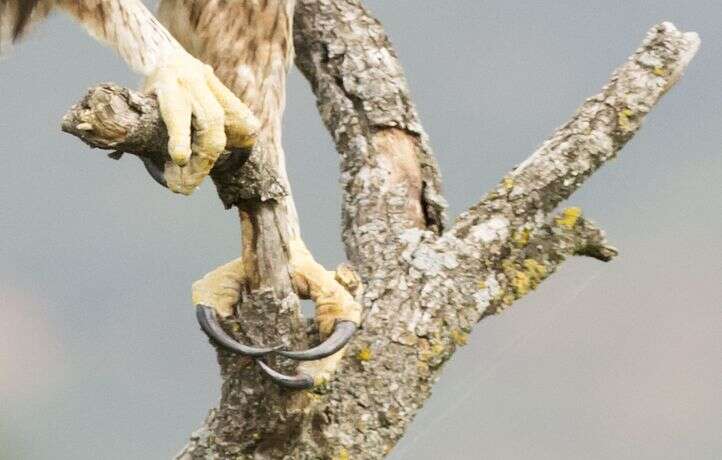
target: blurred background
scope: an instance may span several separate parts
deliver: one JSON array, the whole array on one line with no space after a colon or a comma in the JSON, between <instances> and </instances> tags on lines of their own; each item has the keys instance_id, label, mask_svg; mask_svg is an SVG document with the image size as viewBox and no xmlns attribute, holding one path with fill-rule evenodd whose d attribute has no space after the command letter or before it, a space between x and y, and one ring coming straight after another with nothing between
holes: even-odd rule
<instances>
[{"instance_id":1,"label":"blurred background","mask_svg":"<svg viewBox=\"0 0 722 460\"><path fill-rule=\"evenodd\" d=\"M722 182L722 3L715 1L480 1L366 0L387 29L406 70L418 109L439 159L452 218L480 198L507 171L526 157L589 96L597 92L612 70L633 52L650 26L665 19L701 34L702 48L681 83L669 93L617 159L598 173L569 201L605 229L622 254L610 265L576 258L505 314L483 322L448 365L430 400L390 458L395 459L715 459L722 458ZM189 295L191 281L239 254L239 229L235 213L224 211L210 182L189 199L174 196L154 184L134 157L115 162L59 131L61 115L94 83L110 80L135 87L139 82L115 54L88 38L66 15L56 14L0 63L0 409L0 459L161 459L173 456L219 398L219 381L214 353L196 325ZM321 262L331 267L345 258L339 235L340 208L337 157L318 116L307 83L292 70L285 133L288 167L307 243Z\"/></svg>"}]
</instances>

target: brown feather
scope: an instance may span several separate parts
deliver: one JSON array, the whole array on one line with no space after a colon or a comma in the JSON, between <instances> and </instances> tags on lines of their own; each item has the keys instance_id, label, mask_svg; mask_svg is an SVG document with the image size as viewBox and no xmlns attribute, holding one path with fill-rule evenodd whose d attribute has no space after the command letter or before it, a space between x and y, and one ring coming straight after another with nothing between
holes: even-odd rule
<instances>
[{"instance_id":1,"label":"brown feather","mask_svg":"<svg viewBox=\"0 0 722 460\"><path fill-rule=\"evenodd\" d=\"M6 7L9 6L15 6L17 13L13 27L13 40L17 40L23 32L28 24L34 10L40 1L41 0L0 0L0 6Z\"/></svg>"}]
</instances>

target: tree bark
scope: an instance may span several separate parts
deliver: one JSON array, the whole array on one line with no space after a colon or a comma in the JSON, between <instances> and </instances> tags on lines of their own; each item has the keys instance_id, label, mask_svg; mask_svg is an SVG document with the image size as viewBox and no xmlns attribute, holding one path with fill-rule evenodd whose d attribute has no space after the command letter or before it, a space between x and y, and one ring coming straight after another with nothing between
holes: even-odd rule
<instances>
[{"instance_id":1,"label":"tree bark","mask_svg":"<svg viewBox=\"0 0 722 460\"><path fill-rule=\"evenodd\" d=\"M389 453L427 399L445 361L464 344L472 327L485 317L499 312L535 288L570 255L583 255L609 262L617 251L607 244L603 232L584 218L577 207L554 212L594 171L611 159L638 130L645 115L678 80L699 46L697 34L678 32L670 22L651 27L641 47L615 71L600 93L587 99L577 112L529 157L501 180L480 202L458 217L450 229L444 232L445 203L440 191L440 176L427 137L419 121L401 67L383 29L358 0L298 0L295 19L296 63L313 87L321 116L341 156L341 176L344 190L342 235L348 257L363 279L363 322L332 382L311 391L295 392L282 390L264 380L247 359L219 352L223 383L221 400L179 455L180 459L270 458L275 459L379 459ZM138 94L112 86L99 87L106 103L90 96L67 115L64 128L94 146L163 153L164 130L152 101L137 102ZM274 318L265 316L266 303L294 311L296 300L291 288L276 279L264 293L242 300L236 325L245 331L259 331L246 339L260 339L276 333L295 343L307 338L301 322L285 322L279 331ZM261 173L248 179L271 202L286 192ZM260 209L241 218L255 220L252 226L260 235L276 221ZM107 134L81 124L100 112L113 129ZM133 139L133 147L108 143L115 131ZM266 167L261 159L254 167L257 172ZM216 180L222 197L225 182Z\"/></svg>"}]
</instances>

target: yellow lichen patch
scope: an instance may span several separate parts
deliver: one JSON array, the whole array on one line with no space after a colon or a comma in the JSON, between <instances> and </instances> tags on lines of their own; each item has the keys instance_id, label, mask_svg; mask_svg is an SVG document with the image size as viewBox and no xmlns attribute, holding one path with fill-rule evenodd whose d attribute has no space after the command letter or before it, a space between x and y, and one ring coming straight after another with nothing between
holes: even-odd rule
<instances>
[{"instance_id":1,"label":"yellow lichen patch","mask_svg":"<svg viewBox=\"0 0 722 460\"><path fill-rule=\"evenodd\" d=\"M658 66L653 69L653 73L658 76L663 77L667 75L667 71L662 67Z\"/></svg>"},{"instance_id":2,"label":"yellow lichen patch","mask_svg":"<svg viewBox=\"0 0 722 460\"><path fill-rule=\"evenodd\" d=\"M456 346L465 346L468 342L468 334L458 329L454 329L451 334L451 337L453 341Z\"/></svg>"},{"instance_id":3,"label":"yellow lichen patch","mask_svg":"<svg viewBox=\"0 0 722 460\"><path fill-rule=\"evenodd\" d=\"M436 343L433 343L430 352L431 350L431 354L433 357L437 357L440 355L444 352L445 348L442 342L435 342Z\"/></svg>"},{"instance_id":4,"label":"yellow lichen patch","mask_svg":"<svg viewBox=\"0 0 722 460\"><path fill-rule=\"evenodd\" d=\"M505 294L501 298L502 305L501 309L511 304L514 300L518 299L527 294L538 286L541 281L547 276L547 269L543 264L534 259L526 259L520 264L516 263L510 259L502 260L502 268L509 283L509 288Z\"/></svg>"},{"instance_id":5,"label":"yellow lichen patch","mask_svg":"<svg viewBox=\"0 0 722 460\"><path fill-rule=\"evenodd\" d=\"M507 276L507 277L511 278L513 276L509 274L511 270L512 274L515 269L515 265L514 262L510 259L504 259L501 264L504 272Z\"/></svg>"},{"instance_id":6,"label":"yellow lichen patch","mask_svg":"<svg viewBox=\"0 0 722 460\"><path fill-rule=\"evenodd\" d=\"M523 247L527 245L529 241L531 230L527 228L522 228L514 233L513 240L514 244L518 247Z\"/></svg>"},{"instance_id":7,"label":"yellow lichen patch","mask_svg":"<svg viewBox=\"0 0 722 460\"><path fill-rule=\"evenodd\" d=\"M348 452L345 448L341 447L338 451L337 455L334 458L334 460L350 460L350 456Z\"/></svg>"},{"instance_id":8,"label":"yellow lichen patch","mask_svg":"<svg viewBox=\"0 0 722 460\"><path fill-rule=\"evenodd\" d=\"M566 209L562 212L561 216L556 219L557 224L562 227L570 230L574 227L581 216L583 211L578 207L571 207Z\"/></svg>"},{"instance_id":9,"label":"yellow lichen patch","mask_svg":"<svg viewBox=\"0 0 722 460\"><path fill-rule=\"evenodd\" d=\"M323 395L328 393L329 389L329 380L327 376L318 376L314 378L314 387L310 391L318 395Z\"/></svg>"},{"instance_id":10,"label":"yellow lichen patch","mask_svg":"<svg viewBox=\"0 0 722 460\"><path fill-rule=\"evenodd\" d=\"M632 127L631 126L630 118L634 115L633 111L627 108L628 109L624 109L618 113L618 124L620 128L624 131L631 131Z\"/></svg>"},{"instance_id":11,"label":"yellow lichen patch","mask_svg":"<svg viewBox=\"0 0 722 460\"><path fill-rule=\"evenodd\" d=\"M433 367L440 364L440 359L446 350L445 344L436 337L429 340L423 339L419 340L419 360L423 362L429 363L429 365Z\"/></svg>"},{"instance_id":12,"label":"yellow lichen patch","mask_svg":"<svg viewBox=\"0 0 722 460\"><path fill-rule=\"evenodd\" d=\"M366 362L371 360L373 356L373 352L372 351L369 347L365 346L360 349L356 355L356 357L359 361Z\"/></svg>"},{"instance_id":13,"label":"yellow lichen patch","mask_svg":"<svg viewBox=\"0 0 722 460\"><path fill-rule=\"evenodd\" d=\"M510 306L517 297L513 293L519 291L518 286L524 283L523 279L518 279L518 274L521 273L517 268L513 260L509 259L502 260L502 270L511 287L510 291L504 294L501 299L502 305Z\"/></svg>"},{"instance_id":14,"label":"yellow lichen patch","mask_svg":"<svg viewBox=\"0 0 722 460\"><path fill-rule=\"evenodd\" d=\"M426 377L430 374L430 370L429 366L425 362L419 361L416 366L418 372L420 376Z\"/></svg>"},{"instance_id":15,"label":"yellow lichen patch","mask_svg":"<svg viewBox=\"0 0 722 460\"><path fill-rule=\"evenodd\" d=\"M521 297L529 292L532 288L532 283L529 277L525 272L521 271L516 271L512 280L512 285L517 296L517 298Z\"/></svg>"},{"instance_id":16,"label":"yellow lichen patch","mask_svg":"<svg viewBox=\"0 0 722 460\"><path fill-rule=\"evenodd\" d=\"M477 287L481 290L486 289L486 282L483 280L479 280L477 284Z\"/></svg>"},{"instance_id":17,"label":"yellow lichen patch","mask_svg":"<svg viewBox=\"0 0 722 460\"><path fill-rule=\"evenodd\" d=\"M503 311L506 307L511 305L516 299L514 295L510 293L506 293L501 299L502 305L500 305L500 311Z\"/></svg>"},{"instance_id":18,"label":"yellow lichen patch","mask_svg":"<svg viewBox=\"0 0 722 460\"><path fill-rule=\"evenodd\" d=\"M309 401L312 403L316 403L322 400L321 395L310 391L303 394L307 399L301 401Z\"/></svg>"},{"instance_id":19,"label":"yellow lichen patch","mask_svg":"<svg viewBox=\"0 0 722 460\"><path fill-rule=\"evenodd\" d=\"M504 187L507 191L510 191L514 186L514 181L513 179L509 177L505 177L502 182Z\"/></svg>"},{"instance_id":20,"label":"yellow lichen patch","mask_svg":"<svg viewBox=\"0 0 722 460\"><path fill-rule=\"evenodd\" d=\"M523 261L523 265L527 273L533 281L540 281L544 279L547 275L547 271L546 267L535 259L526 259Z\"/></svg>"}]
</instances>

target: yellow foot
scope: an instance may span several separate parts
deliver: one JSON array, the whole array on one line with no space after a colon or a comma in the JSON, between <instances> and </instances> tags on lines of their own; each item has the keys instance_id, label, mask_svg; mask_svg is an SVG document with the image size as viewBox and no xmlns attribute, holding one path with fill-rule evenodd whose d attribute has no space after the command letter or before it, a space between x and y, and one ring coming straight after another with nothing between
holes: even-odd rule
<instances>
[{"instance_id":1,"label":"yellow foot","mask_svg":"<svg viewBox=\"0 0 722 460\"><path fill-rule=\"evenodd\" d=\"M240 344L225 333L218 323L217 316L226 317L231 315L238 300L243 278L242 261L238 259L218 268L193 284L193 300L196 305L199 323L206 334L218 344L232 351L258 358L269 353L274 352L292 359L302 361L295 376L288 376L278 373L261 360L256 361L270 378L280 385L295 388L310 388L330 380L344 354L345 347L360 323L361 307L353 298L360 287L360 279L348 266L342 265L335 271L328 271L315 261L303 243L299 240L290 243L290 264L294 288L299 297L313 300L316 305L315 319L323 342L316 347L303 351L279 351L278 347L264 348L255 348Z\"/></svg>"},{"instance_id":2,"label":"yellow foot","mask_svg":"<svg viewBox=\"0 0 722 460\"><path fill-rule=\"evenodd\" d=\"M241 344L223 330L218 321L218 316L225 318L231 316L235 306L239 300L241 284L243 280L242 260L239 258L224 265L209 273L193 284L192 293L193 302L196 306L196 313L199 324L208 337L220 346L230 351L253 357L261 357L276 350L280 347L253 347Z\"/></svg>"},{"instance_id":3,"label":"yellow foot","mask_svg":"<svg viewBox=\"0 0 722 460\"><path fill-rule=\"evenodd\" d=\"M248 107L239 100L215 75L211 67L202 63L183 50L179 50L166 59L146 80L146 90L155 93L158 99L161 115L167 127L169 138L168 151L172 161L166 162L162 171L151 175L174 192L188 195L192 193L209 173L219 156L226 147L249 148L254 144L260 125ZM194 141L191 146L191 123L195 129Z\"/></svg>"},{"instance_id":4,"label":"yellow foot","mask_svg":"<svg viewBox=\"0 0 722 460\"><path fill-rule=\"evenodd\" d=\"M345 352L346 345L357 329L361 318L361 306L353 299L360 286L360 279L347 265L341 265L335 272L325 270L323 266L316 262L301 240L290 242L290 265L292 270L294 287L299 297L313 300L316 305L315 319L323 343L309 350L301 351L278 351L279 354L295 360L304 361L299 365L296 376L286 376L275 371L260 360L259 364L272 380L282 385L294 388L308 388L322 384L330 380Z\"/></svg>"}]
</instances>

